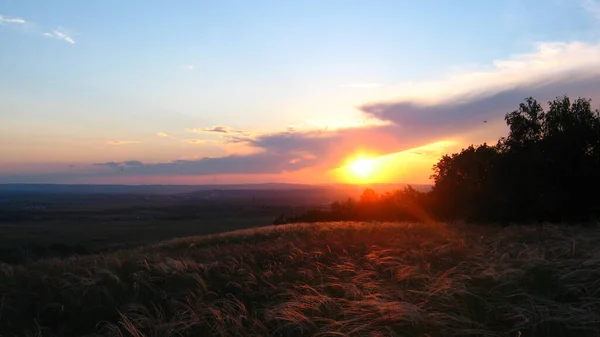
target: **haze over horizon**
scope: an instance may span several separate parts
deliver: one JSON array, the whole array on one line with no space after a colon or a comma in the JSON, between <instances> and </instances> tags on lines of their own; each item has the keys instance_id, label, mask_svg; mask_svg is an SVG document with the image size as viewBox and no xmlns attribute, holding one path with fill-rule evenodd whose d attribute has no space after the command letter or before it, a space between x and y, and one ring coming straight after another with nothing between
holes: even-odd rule
<instances>
[{"instance_id":1,"label":"haze over horizon","mask_svg":"<svg viewBox=\"0 0 600 337\"><path fill-rule=\"evenodd\" d=\"M529 95L543 102L564 95L591 98L594 109L600 106L600 0L550 0L464 1L460 7L441 0L418 1L312 1L277 3L270 1L183 1L176 4L154 1L141 3L112 1L86 3L72 0L31 5L21 1L0 1L0 183L60 183L157 184L378 182L428 184L432 166L443 155L475 143L494 143L506 133L504 114L515 109Z\"/></svg>"}]
</instances>

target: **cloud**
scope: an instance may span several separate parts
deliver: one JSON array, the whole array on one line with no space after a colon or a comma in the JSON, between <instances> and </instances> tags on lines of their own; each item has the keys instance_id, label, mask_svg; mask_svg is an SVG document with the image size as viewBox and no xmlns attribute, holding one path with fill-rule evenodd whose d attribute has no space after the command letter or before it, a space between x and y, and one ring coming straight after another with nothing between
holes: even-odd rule
<instances>
[{"instance_id":1,"label":"cloud","mask_svg":"<svg viewBox=\"0 0 600 337\"><path fill-rule=\"evenodd\" d=\"M183 141L189 144L194 144L198 145L199 144L213 143L215 142L211 140L199 139L187 139Z\"/></svg>"},{"instance_id":2,"label":"cloud","mask_svg":"<svg viewBox=\"0 0 600 337\"><path fill-rule=\"evenodd\" d=\"M336 129L323 128L316 130L298 131L294 128L281 132L255 135L251 137L229 136L228 142L245 143L264 152L279 155L290 154L292 158L280 157L288 163L295 162L299 152L313 155L312 164L327 167L335 167L347 156L357 152L366 152L376 155L383 155L402 151L440 141L462 137L470 130L497 125L504 125L503 118L506 113L516 109L526 97L532 96L543 102L562 95L590 97L596 101L600 98L600 46L581 42L567 43L542 43L531 53L512 56L508 59L495 61L484 70L472 71L456 74L437 81L397 86L399 98L382 100L366 103L358 108L368 116L377 119L380 123L366 123L356 126L347 125ZM405 89L414 86L428 95L419 96ZM225 127L213 128L214 132L228 133L229 129Z\"/></svg>"},{"instance_id":3,"label":"cloud","mask_svg":"<svg viewBox=\"0 0 600 337\"><path fill-rule=\"evenodd\" d=\"M595 0L582 0L581 4L584 9L589 13L593 15L596 19L600 20L600 2Z\"/></svg>"},{"instance_id":4,"label":"cloud","mask_svg":"<svg viewBox=\"0 0 600 337\"><path fill-rule=\"evenodd\" d=\"M140 142L141 141L131 140L112 140L105 143L108 145L118 146L122 145L135 144L139 144Z\"/></svg>"},{"instance_id":5,"label":"cloud","mask_svg":"<svg viewBox=\"0 0 600 337\"><path fill-rule=\"evenodd\" d=\"M136 160L131 160L122 162L109 161L111 162L98 163L92 164L95 166L104 167L112 169L118 169L123 170L126 168L137 168L145 166L143 165L145 164L140 161Z\"/></svg>"},{"instance_id":6,"label":"cloud","mask_svg":"<svg viewBox=\"0 0 600 337\"><path fill-rule=\"evenodd\" d=\"M189 71L191 71L195 69L195 66L193 65L186 65L184 68Z\"/></svg>"},{"instance_id":7,"label":"cloud","mask_svg":"<svg viewBox=\"0 0 600 337\"><path fill-rule=\"evenodd\" d=\"M390 122L397 126L398 131L411 132L426 130L447 134L464 131L467 127L473 127L485 120L502 118L505 113L515 109L527 97L531 96L543 102L565 94L572 96L584 96L597 100L600 87L600 46L578 42L572 43L541 43L535 52L522 55L516 55L507 60L495 61L493 67L487 71L467 73L453 76L444 80L416 85L423 91L435 95L434 99L411 97L394 101L384 101L368 103L360 107L362 111L373 117Z\"/></svg>"},{"instance_id":8,"label":"cloud","mask_svg":"<svg viewBox=\"0 0 600 337\"><path fill-rule=\"evenodd\" d=\"M229 135L225 137L225 143L228 144L232 144L247 143L252 141L252 138L247 136L239 136L233 135Z\"/></svg>"},{"instance_id":9,"label":"cloud","mask_svg":"<svg viewBox=\"0 0 600 337\"><path fill-rule=\"evenodd\" d=\"M33 31L37 34L41 34L43 36L65 41L71 44L75 44L75 40L71 36L71 34L67 32L64 28L59 27L50 32L43 32L39 31L35 23L27 21L23 19L19 18L11 18L0 15L0 25L7 24L18 24L23 25L28 24Z\"/></svg>"},{"instance_id":10,"label":"cloud","mask_svg":"<svg viewBox=\"0 0 600 337\"><path fill-rule=\"evenodd\" d=\"M250 133L242 130L232 128L225 126L211 126L213 127L199 128L195 128L187 129L188 132L199 133L212 133L233 134L250 135Z\"/></svg>"},{"instance_id":11,"label":"cloud","mask_svg":"<svg viewBox=\"0 0 600 337\"><path fill-rule=\"evenodd\" d=\"M23 19L19 18L11 18L0 15L0 25L6 23L20 24L24 24L27 22Z\"/></svg>"},{"instance_id":12,"label":"cloud","mask_svg":"<svg viewBox=\"0 0 600 337\"><path fill-rule=\"evenodd\" d=\"M157 136L160 137L164 138L165 137L169 137L169 135L167 133L163 132L159 132L158 131Z\"/></svg>"},{"instance_id":13,"label":"cloud","mask_svg":"<svg viewBox=\"0 0 600 337\"><path fill-rule=\"evenodd\" d=\"M134 165L127 165L128 162L110 162L94 164L97 166L104 167L111 170L112 173L141 176L146 175L201 175L224 174L271 174L297 170L313 166L316 159L309 157L303 157L299 158L291 154L278 154L262 153L253 155L234 155L214 158L206 157L196 160L177 160L172 162L147 164L141 163Z\"/></svg>"},{"instance_id":14,"label":"cloud","mask_svg":"<svg viewBox=\"0 0 600 337\"><path fill-rule=\"evenodd\" d=\"M485 130L488 138L496 139L505 134L505 130L493 129L497 134L490 136L488 130L495 125L504 126L503 116L516 108L527 97L532 96L543 102L564 94L592 98L595 106L600 100L600 44L577 42L539 43L531 53L513 55L505 59L497 60L486 66L449 75L436 81L400 84L394 87L386 86L377 98L358 107L368 118L380 122L355 125L346 124L336 128L319 127L305 130L299 127L293 127L281 132L263 133L253 133L225 126L216 126L198 129L188 129L187 132L220 134L224 136L226 142L253 149L252 153L158 163L129 165L124 162L109 162L96 165L103 167L102 172L90 172L90 174L109 176L116 175L139 176L238 174L274 174L312 168L323 170L337 167L349 156L363 152L376 156L395 153L421 147L413 153L425 156L437 154L428 152L424 145L442 141L460 139L470 143L469 135L480 130ZM112 141L113 145L130 144L138 141ZM203 144L204 139L190 139L191 144Z\"/></svg>"},{"instance_id":15,"label":"cloud","mask_svg":"<svg viewBox=\"0 0 600 337\"><path fill-rule=\"evenodd\" d=\"M111 162L99 163L94 164L94 165L99 166L103 166L111 168L117 168L121 167L121 163L112 161Z\"/></svg>"},{"instance_id":16,"label":"cloud","mask_svg":"<svg viewBox=\"0 0 600 337\"><path fill-rule=\"evenodd\" d=\"M493 122L503 124L503 118L506 113L516 109L526 97L532 96L543 102L564 94L592 98L596 103L600 96L600 46L581 42L539 44L533 52L495 61L484 70L470 71L450 76L434 82L413 83L396 87L396 99L387 98L366 103L358 108L369 117L383 122L327 129L300 130L295 128L273 133L256 133L251 136L244 136L242 131L224 126L187 130L191 132L217 133L225 135L228 142L241 143L258 151L250 154L151 164L125 170L128 175L198 175L242 173L251 174L270 174L301 170L309 167L325 170L337 167L349 156L362 152L377 156L400 152L437 142L459 138L478 128L489 128ZM427 94L416 95L410 90L415 87ZM415 154L436 155L423 150L416 150Z\"/></svg>"},{"instance_id":17,"label":"cloud","mask_svg":"<svg viewBox=\"0 0 600 337\"><path fill-rule=\"evenodd\" d=\"M63 40L71 44L75 44L75 42L70 36L70 35L61 28L57 28L50 33L46 32L42 34L44 36L61 40Z\"/></svg>"},{"instance_id":18,"label":"cloud","mask_svg":"<svg viewBox=\"0 0 600 337\"><path fill-rule=\"evenodd\" d=\"M144 165L141 161L135 160L131 160L123 162L123 165L131 167L139 167Z\"/></svg>"}]
</instances>

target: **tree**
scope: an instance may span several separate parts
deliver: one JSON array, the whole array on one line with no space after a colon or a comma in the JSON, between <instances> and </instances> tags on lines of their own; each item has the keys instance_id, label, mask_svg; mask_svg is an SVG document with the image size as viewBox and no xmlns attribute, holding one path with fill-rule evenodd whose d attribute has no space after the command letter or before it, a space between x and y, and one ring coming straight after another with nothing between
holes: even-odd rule
<instances>
[{"instance_id":1,"label":"tree","mask_svg":"<svg viewBox=\"0 0 600 337\"><path fill-rule=\"evenodd\" d=\"M443 156L441 160L433 167L434 174L431 176L435 183L432 193L434 197L436 209L439 216L446 218L468 218L475 217L482 211L489 208L487 204L493 196L491 195L495 163L498 153L496 148L485 144L476 147L472 145L458 153Z\"/></svg>"},{"instance_id":2,"label":"tree","mask_svg":"<svg viewBox=\"0 0 600 337\"><path fill-rule=\"evenodd\" d=\"M363 204L373 204L377 202L378 202L379 198L378 194L372 189L368 188L363 191L363 192L360 198L360 202Z\"/></svg>"},{"instance_id":3,"label":"tree","mask_svg":"<svg viewBox=\"0 0 600 337\"><path fill-rule=\"evenodd\" d=\"M588 197L600 189L600 112L591 110L591 100L579 98L573 102L564 95L548 103L549 107L546 112L537 101L530 97L514 111L506 114L505 119L510 131L507 137L501 138L496 146L481 145L468 147L459 153L443 156L433 169L434 188L432 192L438 213L444 217L504 220L556 220L588 217L599 213L598 198Z\"/></svg>"}]
</instances>

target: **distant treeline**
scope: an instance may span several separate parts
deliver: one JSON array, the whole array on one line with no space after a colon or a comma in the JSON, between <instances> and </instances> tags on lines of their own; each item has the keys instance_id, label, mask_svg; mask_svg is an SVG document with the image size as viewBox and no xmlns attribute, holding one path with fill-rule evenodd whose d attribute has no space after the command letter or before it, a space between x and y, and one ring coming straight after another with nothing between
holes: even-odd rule
<instances>
[{"instance_id":1,"label":"distant treeline","mask_svg":"<svg viewBox=\"0 0 600 337\"><path fill-rule=\"evenodd\" d=\"M316 210L294 217L280 217L275 223L311 221L366 220L454 220L508 222L548 221L552 222L597 220L600 212L600 111L591 109L591 99L578 98L573 102L566 96L550 101L546 112L534 98L527 98L516 110L505 115L505 119L510 130L507 137L503 137L494 145L472 145L458 153L443 156L438 163L434 165L432 178L435 184L430 192L420 192L408 187L401 191L390 192L379 195L371 190L366 190L360 199L333 203L329 210Z\"/></svg>"}]
</instances>

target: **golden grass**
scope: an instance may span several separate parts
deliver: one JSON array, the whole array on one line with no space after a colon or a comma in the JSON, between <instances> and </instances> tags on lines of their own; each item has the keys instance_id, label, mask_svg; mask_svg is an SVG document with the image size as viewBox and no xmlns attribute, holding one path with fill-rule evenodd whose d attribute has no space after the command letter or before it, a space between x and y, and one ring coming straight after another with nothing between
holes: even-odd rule
<instances>
[{"instance_id":1,"label":"golden grass","mask_svg":"<svg viewBox=\"0 0 600 337\"><path fill-rule=\"evenodd\" d=\"M505 227L404 223L317 223L266 227L208 236L183 238L148 247L111 254L48 260L20 266L0 265L0 336L13 336L359 336L600 336L600 229L569 226Z\"/></svg>"}]
</instances>

